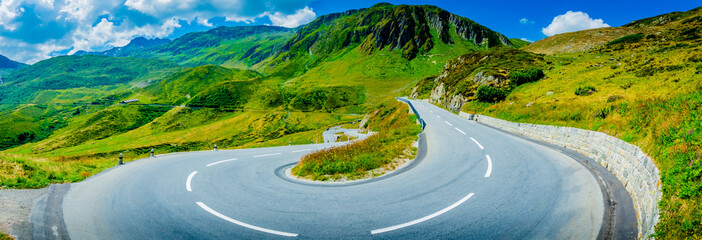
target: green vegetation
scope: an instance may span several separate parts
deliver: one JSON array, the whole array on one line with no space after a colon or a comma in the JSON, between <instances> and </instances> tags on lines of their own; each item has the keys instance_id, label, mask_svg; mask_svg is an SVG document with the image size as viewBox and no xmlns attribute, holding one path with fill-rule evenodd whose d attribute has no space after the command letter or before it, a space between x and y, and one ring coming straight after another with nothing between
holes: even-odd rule
<instances>
[{"instance_id":1,"label":"green vegetation","mask_svg":"<svg viewBox=\"0 0 702 240\"><path fill-rule=\"evenodd\" d=\"M645 37L644 36L643 34L631 34L633 35L628 35L614 40L607 43L607 45L622 44L629 44L638 42Z\"/></svg>"},{"instance_id":2,"label":"green vegetation","mask_svg":"<svg viewBox=\"0 0 702 240\"><path fill-rule=\"evenodd\" d=\"M591 95L596 92L597 92L595 88L593 86L587 85L585 86L581 86L575 89L574 94L580 96L586 96Z\"/></svg>"},{"instance_id":3,"label":"green vegetation","mask_svg":"<svg viewBox=\"0 0 702 240\"><path fill-rule=\"evenodd\" d=\"M406 104L397 101L381 105L376 113L370 117L368 124L369 129L378 133L358 142L351 144L318 151L305 156L301 160L299 164L291 169L294 175L317 180L339 179L344 178L354 179L366 177L369 171L383 167L387 169L394 169L396 161L401 158L414 158L415 150L411 149L411 143L417 139L417 134L421 133L421 127L416 124L416 116L408 114L409 108Z\"/></svg>"},{"instance_id":4,"label":"green vegetation","mask_svg":"<svg viewBox=\"0 0 702 240\"><path fill-rule=\"evenodd\" d=\"M512 44L513 47L517 49L520 49L530 44L531 44L531 42L516 38L513 38L509 39Z\"/></svg>"},{"instance_id":5,"label":"green vegetation","mask_svg":"<svg viewBox=\"0 0 702 240\"><path fill-rule=\"evenodd\" d=\"M699 110L702 106L702 85L699 80L702 64L697 58L702 53L701 40L692 30L702 28L702 9L696 9L689 12L656 17L617 29L631 29L628 33L612 39L586 52L562 53L548 57L552 63L544 67L547 78L515 88L507 97L507 101L494 103L471 102L463 106L463 111L492 116L510 121L575 127L603 132L638 146L653 158L661 174L662 199L659 203L661 220L656 227L655 239L698 239L702 234L702 154L701 129L702 117ZM545 40L554 49L559 48L558 41L565 35ZM610 31L603 29L567 34L587 38L590 31ZM543 47L542 43L534 43L525 49L539 45ZM602 40L591 36L589 40ZM579 97L588 94L593 94L587 97Z\"/></svg>"},{"instance_id":6,"label":"green vegetation","mask_svg":"<svg viewBox=\"0 0 702 240\"><path fill-rule=\"evenodd\" d=\"M4 233L0 232L0 240L14 240L14 238L9 235L8 235Z\"/></svg>"},{"instance_id":7,"label":"green vegetation","mask_svg":"<svg viewBox=\"0 0 702 240\"><path fill-rule=\"evenodd\" d=\"M524 70L518 70L510 72L509 76L509 80L510 78L512 84L518 86L527 83L534 82L539 80L545 76L543 71L544 70L535 68L530 68L532 69Z\"/></svg>"},{"instance_id":8,"label":"green vegetation","mask_svg":"<svg viewBox=\"0 0 702 240\"><path fill-rule=\"evenodd\" d=\"M475 94L475 98L477 101L486 102L492 103L504 100L506 98L506 94L504 90L494 87L486 85L481 85L483 86L478 87L476 92Z\"/></svg>"}]
</instances>

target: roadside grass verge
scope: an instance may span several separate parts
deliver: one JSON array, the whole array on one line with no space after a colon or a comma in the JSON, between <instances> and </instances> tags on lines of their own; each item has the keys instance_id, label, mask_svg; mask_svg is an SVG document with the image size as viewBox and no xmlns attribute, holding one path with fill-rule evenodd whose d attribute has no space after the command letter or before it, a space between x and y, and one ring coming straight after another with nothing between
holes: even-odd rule
<instances>
[{"instance_id":1,"label":"roadside grass verge","mask_svg":"<svg viewBox=\"0 0 702 240\"><path fill-rule=\"evenodd\" d=\"M702 85L699 80L702 64L694 58L702 49L697 45L686 48L657 52L652 45L653 50L610 52L605 49L585 53L561 54L559 63L547 72L548 78L517 87L504 101L493 104L477 102L471 102L463 106L463 111L491 116L515 122L567 126L603 132L638 146L653 158L661 174L661 186L663 195L659 203L660 217L654 237L660 239L699 239L702 235L702 115ZM594 89L585 89L581 86L590 86Z\"/></svg>"},{"instance_id":2,"label":"roadside grass verge","mask_svg":"<svg viewBox=\"0 0 702 240\"><path fill-rule=\"evenodd\" d=\"M384 103L371 115L367 124L367 128L377 133L363 140L347 145L317 151L302 157L301 161L292 170L292 174L306 178L316 180L343 179L341 178L356 179L366 177L369 171L383 167L393 170L395 161L405 158L413 159L416 154L416 149L410 147L421 131L421 127L416 124L417 117L409 113L409 107L403 103L396 101L391 103Z\"/></svg>"}]
</instances>

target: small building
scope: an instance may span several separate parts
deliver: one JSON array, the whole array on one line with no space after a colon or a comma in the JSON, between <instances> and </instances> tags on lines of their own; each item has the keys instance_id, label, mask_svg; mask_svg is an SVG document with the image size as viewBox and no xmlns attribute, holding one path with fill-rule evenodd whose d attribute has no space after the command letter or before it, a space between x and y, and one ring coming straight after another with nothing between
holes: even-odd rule
<instances>
[{"instance_id":1,"label":"small building","mask_svg":"<svg viewBox=\"0 0 702 240\"><path fill-rule=\"evenodd\" d=\"M138 102L140 100L136 99L128 99L130 100L126 100L119 102L122 104L126 104L134 102Z\"/></svg>"}]
</instances>

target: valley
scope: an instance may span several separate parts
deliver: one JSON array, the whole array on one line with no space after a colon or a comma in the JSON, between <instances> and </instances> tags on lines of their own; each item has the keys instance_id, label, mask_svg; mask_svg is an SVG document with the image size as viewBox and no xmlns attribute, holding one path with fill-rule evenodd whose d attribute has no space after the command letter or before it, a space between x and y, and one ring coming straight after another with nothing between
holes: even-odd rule
<instances>
[{"instance_id":1,"label":"valley","mask_svg":"<svg viewBox=\"0 0 702 240\"><path fill-rule=\"evenodd\" d=\"M306 162L293 169L293 173L317 180L359 177L379 167L389 167L397 157L413 159L418 151L409 147L420 132L419 119L395 97L422 99L455 114L464 113L488 116L515 122L574 127L605 133L641 148L654 162L661 175L660 219L652 235L639 237L665 239L695 239L702 235L702 115L699 110L702 105L702 8L650 17L621 26L562 33L533 43L503 35L469 19L434 6L395 5L382 3L366 8L325 15L297 28L263 26L218 27L202 32L191 32L173 40L137 38L125 46L99 52L78 51L74 55L53 57L28 66L0 56L0 189L43 188L51 184L80 182L114 166L119 154L128 162L148 158L152 149L158 154L213 150L236 150L322 143L324 129L370 118L369 124L352 127L381 133L349 147L299 156Z\"/></svg>"}]
</instances>

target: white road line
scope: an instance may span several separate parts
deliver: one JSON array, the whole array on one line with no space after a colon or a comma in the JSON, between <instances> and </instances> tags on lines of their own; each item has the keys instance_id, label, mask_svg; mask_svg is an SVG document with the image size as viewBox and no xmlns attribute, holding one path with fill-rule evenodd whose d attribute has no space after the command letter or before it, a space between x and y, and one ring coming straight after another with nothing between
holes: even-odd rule
<instances>
[{"instance_id":1,"label":"white road line","mask_svg":"<svg viewBox=\"0 0 702 240\"><path fill-rule=\"evenodd\" d=\"M205 166L207 167L222 163L232 161L237 160L237 158L232 158L234 159L230 159L219 161L212 163L211 163Z\"/></svg>"},{"instance_id":2,"label":"white road line","mask_svg":"<svg viewBox=\"0 0 702 240\"><path fill-rule=\"evenodd\" d=\"M197 206L198 205L206 211L222 219L235 224L254 230L272 234L289 237L296 237L299 235L298 234L279 231L264 228L248 224L228 217L210 208L203 203L201 202L196 202Z\"/></svg>"},{"instance_id":3,"label":"white road line","mask_svg":"<svg viewBox=\"0 0 702 240\"><path fill-rule=\"evenodd\" d=\"M458 206L470 198L475 194L471 193L469 194L453 204L443 209L432 214L419 219L414 220L409 222L393 226L374 230L371 231L371 234L377 234L391 231L417 224L433 218L438 216L449 211Z\"/></svg>"},{"instance_id":4,"label":"white road line","mask_svg":"<svg viewBox=\"0 0 702 240\"><path fill-rule=\"evenodd\" d=\"M310 149L303 149L301 150L297 150L291 152L293 153L306 151L310 151Z\"/></svg>"},{"instance_id":5,"label":"white road line","mask_svg":"<svg viewBox=\"0 0 702 240\"><path fill-rule=\"evenodd\" d=\"M441 117L438 115L435 116L440 119Z\"/></svg>"},{"instance_id":6,"label":"white road line","mask_svg":"<svg viewBox=\"0 0 702 240\"><path fill-rule=\"evenodd\" d=\"M488 177L490 177L492 170L492 163L491 159L489 155L486 155L486 156L488 163L488 167L485 175L486 179Z\"/></svg>"},{"instance_id":7,"label":"white road line","mask_svg":"<svg viewBox=\"0 0 702 240\"><path fill-rule=\"evenodd\" d=\"M458 131L464 135L466 135L466 133L459 129L455 127L453 128Z\"/></svg>"},{"instance_id":8,"label":"white road line","mask_svg":"<svg viewBox=\"0 0 702 240\"><path fill-rule=\"evenodd\" d=\"M484 147L477 141L473 138L471 136L471 140L475 142L478 146L480 149L484 149Z\"/></svg>"},{"instance_id":9,"label":"white road line","mask_svg":"<svg viewBox=\"0 0 702 240\"><path fill-rule=\"evenodd\" d=\"M274 153L270 154L267 154L252 156L256 158L261 157L273 156L277 155L281 155L283 153Z\"/></svg>"},{"instance_id":10,"label":"white road line","mask_svg":"<svg viewBox=\"0 0 702 240\"><path fill-rule=\"evenodd\" d=\"M445 123L451 126L454 126L452 124L447 121L444 121Z\"/></svg>"},{"instance_id":11,"label":"white road line","mask_svg":"<svg viewBox=\"0 0 702 240\"><path fill-rule=\"evenodd\" d=\"M196 173L197 175L197 171L195 171L191 173L188 177L186 183L186 187L187 191L191 192L192 191L191 184L192 179L195 175Z\"/></svg>"}]
</instances>

